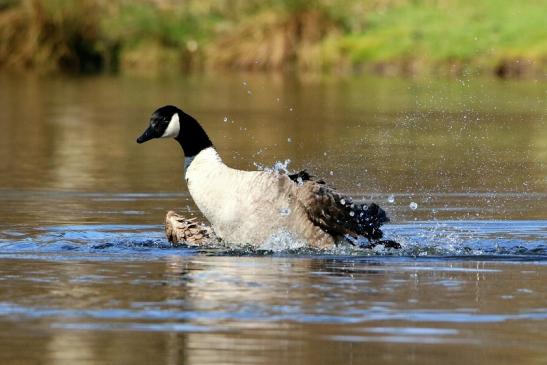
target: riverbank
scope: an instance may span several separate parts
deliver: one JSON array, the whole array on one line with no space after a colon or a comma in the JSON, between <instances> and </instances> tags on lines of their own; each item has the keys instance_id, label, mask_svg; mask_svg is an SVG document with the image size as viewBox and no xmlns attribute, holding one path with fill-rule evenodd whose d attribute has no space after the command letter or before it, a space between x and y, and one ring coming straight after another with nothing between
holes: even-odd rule
<instances>
[{"instance_id":1,"label":"riverbank","mask_svg":"<svg viewBox=\"0 0 547 365\"><path fill-rule=\"evenodd\" d=\"M476 2L469 0L419 1L410 3L397 0L379 0L363 3L355 0L265 1L226 2L204 1L188 1L183 8L174 1L162 0L136 2L85 0L77 2L26 0L0 2L0 69L32 71L43 73L69 72L76 73L117 72L160 73L201 71L214 69L252 71L290 71L335 74L370 73L389 75L452 75L459 76L485 74L506 78L544 78L547 70L547 31L544 26L543 7L540 1L528 0L517 5L509 0Z\"/></svg>"}]
</instances>

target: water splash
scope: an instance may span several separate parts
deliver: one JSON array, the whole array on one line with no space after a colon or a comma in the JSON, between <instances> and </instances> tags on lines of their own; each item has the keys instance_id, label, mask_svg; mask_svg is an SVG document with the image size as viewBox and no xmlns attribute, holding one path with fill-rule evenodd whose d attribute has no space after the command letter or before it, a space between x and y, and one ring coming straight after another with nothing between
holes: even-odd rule
<instances>
[{"instance_id":1,"label":"water splash","mask_svg":"<svg viewBox=\"0 0 547 365\"><path fill-rule=\"evenodd\" d=\"M215 242L203 247L172 247L165 238L162 225L92 225L40 227L30 230L13 230L0 231L0 253L4 256L46 255L56 260L78 259L87 260L107 260L128 259L153 260L168 255L194 255L201 252L210 255L235 255L280 254L285 253L303 255L344 255L357 256L384 255L407 257L470 257L475 259L516 257L547 261L547 221L420 221L400 224L389 224L384 227L385 237L401 243L402 249L387 249L380 245L370 249L359 247L368 245L367 239L360 239L326 250L311 249L288 233L279 233L271 237L257 248L246 245L238 245Z\"/></svg>"},{"instance_id":2,"label":"water splash","mask_svg":"<svg viewBox=\"0 0 547 365\"><path fill-rule=\"evenodd\" d=\"M291 161L290 159L286 159L286 160L282 162L280 161L275 162L275 163L272 170L277 173L289 173L288 168Z\"/></svg>"},{"instance_id":3,"label":"water splash","mask_svg":"<svg viewBox=\"0 0 547 365\"><path fill-rule=\"evenodd\" d=\"M256 250L259 251L268 251L273 253L286 252L300 250L307 248L307 244L303 241L297 239L294 235L287 231L282 230L272 235L263 242ZM252 250L248 252L252 252Z\"/></svg>"},{"instance_id":4,"label":"water splash","mask_svg":"<svg viewBox=\"0 0 547 365\"><path fill-rule=\"evenodd\" d=\"M283 161L276 161L271 168L261 164L254 162L253 164L259 171L272 172L277 173L288 174L289 172L289 165L291 162L290 158Z\"/></svg>"},{"instance_id":5,"label":"water splash","mask_svg":"<svg viewBox=\"0 0 547 365\"><path fill-rule=\"evenodd\" d=\"M283 216L289 216L291 212L291 209L289 208L281 208L279 211L280 215Z\"/></svg>"}]
</instances>

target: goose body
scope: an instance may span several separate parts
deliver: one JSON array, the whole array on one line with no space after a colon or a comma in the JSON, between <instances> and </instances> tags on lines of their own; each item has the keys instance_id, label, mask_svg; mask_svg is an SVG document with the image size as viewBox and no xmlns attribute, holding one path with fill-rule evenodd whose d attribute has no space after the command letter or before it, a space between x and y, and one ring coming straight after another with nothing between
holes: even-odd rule
<instances>
[{"instance_id":1,"label":"goose body","mask_svg":"<svg viewBox=\"0 0 547 365\"><path fill-rule=\"evenodd\" d=\"M299 186L285 174L262 171L244 171L231 168L225 165L212 146L199 153L188 167L185 176L189 191L197 206L211 224L217 236L227 242L251 244L259 244L276 235L288 232L297 240L304 241L310 246L325 247L334 245L333 237L322 230L310 221L300 198L303 187Z\"/></svg>"},{"instance_id":2,"label":"goose body","mask_svg":"<svg viewBox=\"0 0 547 365\"><path fill-rule=\"evenodd\" d=\"M379 240L382 236L381 225L389 220L384 211L375 204L354 203L349 197L344 196L320 181L314 180L305 171L294 175L269 171L246 171L234 169L226 165L197 121L174 106L167 106L159 109L152 115L150 126L137 141L141 143L153 138L168 137L175 138L183 148L185 155L185 178L190 193L198 208L211 225L214 234L228 244L248 244L256 246L279 234L289 234L291 238L310 247L323 248L332 247L346 236L362 236L368 238L370 242ZM177 237L176 226L172 224L167 231L170 238ZM167 222L171 222L171 218L182 220L170 211ZM183 239L189 238L186 230Z\"/></svg>"}]
</instances>

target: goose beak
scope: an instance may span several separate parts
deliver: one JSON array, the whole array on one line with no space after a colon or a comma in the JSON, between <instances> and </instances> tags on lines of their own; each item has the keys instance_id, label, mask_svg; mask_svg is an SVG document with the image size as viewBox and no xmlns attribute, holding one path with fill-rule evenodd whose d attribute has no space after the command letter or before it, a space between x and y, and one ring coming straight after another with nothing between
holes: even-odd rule
<instances>
[{"instance_id":1,"label":"goose beak","mask_svg":"<svg viewBox=\"0 0 547 365\"><path fill-rule=\"evenodd\" d=\"M141 144L151 139L158 138L156 131L152 127L148 127L143 133L140 137L137 138L137 143Z\"/></svg>"}]
</instances>

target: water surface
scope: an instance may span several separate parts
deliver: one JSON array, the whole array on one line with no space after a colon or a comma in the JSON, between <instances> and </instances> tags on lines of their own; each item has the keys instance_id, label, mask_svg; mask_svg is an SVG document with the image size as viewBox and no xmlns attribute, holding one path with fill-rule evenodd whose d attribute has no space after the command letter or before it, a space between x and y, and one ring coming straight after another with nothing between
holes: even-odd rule
<instances>
[{"instance_id":1,"label":"water surface","mask_svg":"<svg viewBox=\"0 0 547 365\"><path fill-rule=\"evenodd\" d=\"M209 363L354 363L541 364L547 362L547 279L547 129L545 123L545 84L531 81L462 80L429 82L396 79L298 80L287 77L245 75L151 79L126 77L44 78L4 75L0 77L0 363L90 364ZM183 158L176 142L154 141L141 146L134 143L155 107L170 103L178 105L202 122L227 164L240 168L262 168L290 159L289 169L305 168L354 197L377 201L389 212L393 222L385 228L386 236L402 243L401 251L342 248L323 253L287 250L285 243L256 252L170 247L164 237L162 223L168 209L199 216L182 179Z\"/></svg>"}]
</instances>

